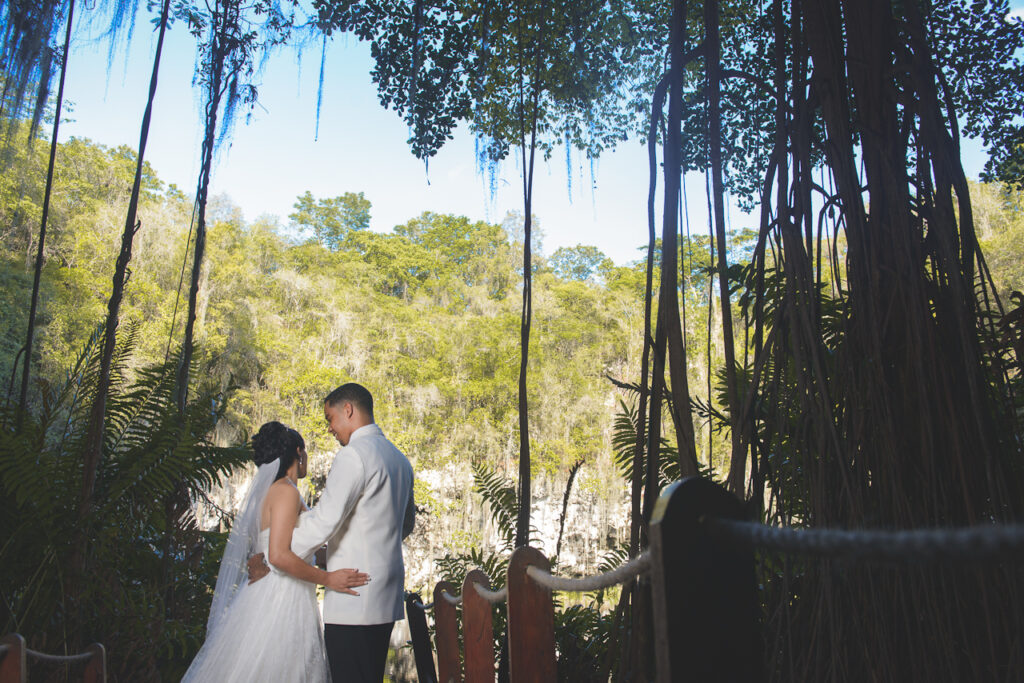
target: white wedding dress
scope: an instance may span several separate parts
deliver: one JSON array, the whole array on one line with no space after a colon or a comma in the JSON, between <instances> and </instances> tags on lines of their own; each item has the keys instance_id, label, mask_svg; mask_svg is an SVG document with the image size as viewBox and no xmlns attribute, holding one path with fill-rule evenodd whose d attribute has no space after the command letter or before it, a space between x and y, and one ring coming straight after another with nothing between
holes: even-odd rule
<instances>
[{"instance_id":1,"label":"white wedding dress","mask_svg":"<svg viewBox=\"0 0 1024 683\"><path fill-rule=\"evenodd\" d=\"M250 524L249 537L232 532L222 565L205 642L183 678L182 683L331 683L326 659L322 624L315 593L315 585L295 578L272 567L268 576L248 585L244 572L237 569L242 557L247 558L251 552L261 552L267 556L270 529L251 528L251 515L242 514L241 518ZM265 482L264 465L250 490L251 507L258 509L269 483Z\"/></svg>"}]
</instances>

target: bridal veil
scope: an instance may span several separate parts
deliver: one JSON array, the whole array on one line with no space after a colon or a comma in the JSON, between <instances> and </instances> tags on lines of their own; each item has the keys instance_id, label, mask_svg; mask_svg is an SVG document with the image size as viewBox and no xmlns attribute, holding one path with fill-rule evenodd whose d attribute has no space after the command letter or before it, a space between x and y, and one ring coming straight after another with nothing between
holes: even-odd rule
<instances>
[{"instance_id":1,"label":"bridal veil","mask_svg":"<svg viewBox=\"0 0 1024 683\"><path fill-rule=\"evenodd\" d=\"M276 459L259 467L231 529L219 571L207 625L207 639L209 640L220 625L238 591L248 580L247 562L250 556L256 552L259 539L262 503L270 486L274 481L280 464L280 460Z\"/></svg>"}]
</instances>

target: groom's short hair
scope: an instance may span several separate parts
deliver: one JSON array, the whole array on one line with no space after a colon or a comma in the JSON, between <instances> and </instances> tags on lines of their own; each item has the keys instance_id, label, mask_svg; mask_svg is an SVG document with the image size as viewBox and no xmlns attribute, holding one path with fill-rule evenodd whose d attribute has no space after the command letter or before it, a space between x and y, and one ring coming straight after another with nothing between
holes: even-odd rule
<instances>
[{"instance_id":1,"label":"groom's short hair","mask_svg":"<svg viewBox=\"0 0 1024 683\"><path fill-rule=\"evenodd\" d=\"M338 387L332 391L325 397L324 402L326 405L335 406L347 402L351 403L359 409L372 420L373 418L373 399L371 393L364 387L357 383L347 383Z\"/></svg>"}]
</instances>

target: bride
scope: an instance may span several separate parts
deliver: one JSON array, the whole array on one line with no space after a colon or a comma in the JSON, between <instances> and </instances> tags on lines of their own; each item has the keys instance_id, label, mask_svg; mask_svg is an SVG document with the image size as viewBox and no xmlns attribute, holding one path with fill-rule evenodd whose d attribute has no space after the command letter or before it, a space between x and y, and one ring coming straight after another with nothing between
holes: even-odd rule
<instances>
[{"instance_id":1,"label":"bride","mask_svg":"<svg viewBox=\"0 0 1024 683\"><path fill-rule=\"evenodd\" d=\"M291 536L301 513L307 509L296 487L297 480L306 476L306 454L304 442L299 433L278 422L267 422L253 438L254 462L260 467L233 525L224 553L208 621L206 640L183 678L183 682L271 681L313 683L330 681L325 655L322 624L312 583L325 585L328 589L355 595L354 587L365 585L369 577L355 569L342 569L327 573L290 551ZM246 563L249 555L263 551L272 568L267 578L247 585Z\"/></svg>"}]
</instances>

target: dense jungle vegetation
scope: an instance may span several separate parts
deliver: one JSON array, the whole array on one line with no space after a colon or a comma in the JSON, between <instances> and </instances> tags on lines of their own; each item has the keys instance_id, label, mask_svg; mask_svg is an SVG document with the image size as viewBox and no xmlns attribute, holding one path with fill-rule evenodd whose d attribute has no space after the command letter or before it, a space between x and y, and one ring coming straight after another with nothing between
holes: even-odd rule
<instances>
[{"instance_id":1,"label":"dense jungle vegetation","mask_svg":"<svg viewBox=\"0 0 1024 683\"><path fill-rule=\"evenodd\" d=\"M199 302L199 350L196 375L202 377L204 399L217 401L217 416L203 440L230 453L265 420L280 419L302 430L311 451L335 447L323 428L321 397L343 381L361 381L377 392L378 420L420 469L442 469L453 460L514 478L518 314L521 268L515 254L522 236L522 216L508 215L501 225L426 212L384 234L365 230L372 207L358 193L346 192L334 198L297 197L295 211L286 221L269 215L246 222L227 196L211 201L209 235ZM533 425L535 476L563 482L573 464L609 457L618 401L635 402L608 379L624 380L638 360L642 332L643 260L617 267L595 247L560 248L534 262L537 309L530 398L539 411ZM88 383L90 357L80 361L103 318L111 287L106 265L116 259L119 212L128 200L136 157L130 148L109 149L77 138L59 147L41 292L36 400L58 420L73 406L50 398L68 384ZM127 381L164 364L182 325L178 293L192 207L191 199L147 166L139 212L144 227L138 234L121 324L132 331L119 368ZM42 201L46 142L39 138L31 149L17 151L4 170L0 218L9 228L3 236L2 370L13 395L31 291L32 259ZM150 640L152 611L120 605L118 618L141 620L121 638L102 632L113 662L123 663L117 652L136 653L122 665L135 672L142 658L167 673L186 662L201 642L205 620L204 586L217 572L217 533L192 529L210 544L196 569L176 577L176 603L189 608L159 636L163 648L153 651L128 636ZM694 322L689 334L695 384L707 384L708 237L694 238L686 291ZM705 428L699 431L720 467L726 454L725 442ZM29 489L39 502L54 496L52 480L31 476ZM418 485L418 501L428 515L445 506L427 486ZM604 481L583 469L580 480L620 496L623 480ZM148 570L127 562L122 567L124 580ZM182 539L182 553L195 552L198 538ZM8 465L5 478L25 475L23 469ZM24 532L37 528L28 513ZM711 363L720 363L720 349L714 347ZM240 451L224 467L246 457ZM144 439L135 450L155 446ZM751 237L739 235L739 249Z\"/></svg>"},{"instance_id":2,"label":"dense jungle vegetation","mask_svg":"<svg viewBox=\"0 0 1024 683\"><path fill-rule=\"evenodd\" d=\"M268 416L289 420L325 449L316 403L327 389L349 377L375 387L389 433L424 469L467 459L508 547L472 549L443 558L438 571L452 579L476 565L497 576L510 548L531 543L532 486L542 475L571 478L592 455L614 451L630 506L630 542L604 559L609 565L642 551L655 502L668 479L699 474L717 480L760 522L791 527L908 529L1012 523L1024 520L1024 301L1020 253L1024 179L1024 22L1009 17L1007 1L723 0L652 2L361 0L167 0L148 4L158 38L138 150L106 149L80 139L57 145L76 0L0 1L4 161L0 199L4 315L0 369L10 372L0 442L4 521L0 549L5 629L26 632L37 650L73 651L95 638L108 645L117 680L174 679L199 644L221 533L198 528L192 510L211 487L246 461L245 436ZM291 216L244 221L228 199L208 196L214 161L239 112L256 104L259 63L286 45L350 34L370 44L380 101L408 123L410 151L426 161L464 124L490 163L516 156L523 180L523 211L496 225L424 212L384 235L365 229L373 208L355 187L328 197L300 195ZM1024 666L1021 565L899 567L757 554L766 678L773 680L1011 680ZM586 244L545 255L532 209L535 158L565 144L593 157L631 137L649 144L651 185L646 253L635 263L614 265ZM567 679L650 679L650 592L632 581L611 609L603 597L558 608L559 666ZM195 191L164 186L144 161L164 34L170 25L195 37L204 134ZM710 218L706 236L684 236L683 172L702 173ZM118 1L77 7L116 46L140 3ZM978 183L969 182L960 157L962 137L981 138L990 155ZM727 198L751 211L751 231L728 230ZM656 231L655 194L665 209Z\"/></svg>"},{"instance_id":3,"label":"dense jungle vegetation","mask_svg":"<svg viewBox=\"0 0 1024 683\"><path fill-rule=\"evenodd\" d=\"M212 446L241 445L265 419L282 419L301 428L312 450L333 448L323 428L319 399L341 381L356 380L381 388L379 419L420 468L442 468L454 458L499 474L476 485L499 502L501 478L514 476L517 295L522 270L514 254L523 219L514 214L498 225L426 212L385 234L365 230L372 207L358 193L346 192L335 198L297 197L295 211L286 221L269 215L246 222L227 196L215 198L202 293L200 374L206 378L208 395L226 398L209 439ZM618 267L593 247L580 246L537 259L538 309L533 400L541 407L535 427L537 475L562 480L574 463L631 447L611 442L619 399L636 409L634 397L608 381L628 377L640 350L643 260ZM126 203L135 156L129 148L110 149L78 138L60 146L55 182L61 190L51 203L51 231L42 283L39 359L39 400L65 383L101 321L111 285L103 266L115 260L119 209ZM167 356L192 204L189 197L147 168L140 214L144 224L123 311L134 345L123 361L126 376L162 364ZM0 218L8 228L3 235L2 369L11 395L28 307L36 224L39 220L46 141L38 139L31 150L19 150L3 171ZM1003 185L971 184L980 240L1002 297L1024 289L1024 194ZM697 401L706 405L708 330L718 326L714 292L708 296L708 237L695 236L680 260L688 313L687 345ZM196 531L210 545L196 569L176 580L193 602L151 664L173 673L200 644L206 608L202 587L216 578L218 533ZM729 445L703 421L696 424L702 463L724 478ZM455 554L438 567L458 582L474 559ZM109 647L132 649L132 641L104 634ZM721 347L712 339L710 368L721 367ZM721 380L712 376L712 406L720 407ZM39 480L36 496L53 496L53 481ZM421 487L417 493L425 512L430 512L431 490ZM145 566L124 565L126 575L145 572ZM751 236L735 235L739 255ZM132 672L141 664L133 658L123 664ZM484 549L475 559L498 561ZM621 490L622 482L591 483ZM142 612L140 628L156 615ZM153 634L146 627L134 635L147 639ZM505 519L515 516L514 496Z\"/></svg>"},{"instance_id":4,"label":"dense jungle vegetation","mask_svg":"<svg viewBox=\"0 0 1024 683\"><path fill-rule=\"evenodd\" d=\"M247 222L227 196L213 199L199 306L202 374L231 396L214 438L219 445L243 442L263 420L282 419L301 428L318 451L333 448L324 431L320 398L336 385L353 379L379 388L380 421L422 467L440 467L452 459L494 465L514 457L515 380L518 369L517 333L521 267L515 255L523 221L513 214L497 225L455 216L422 213L385 235L364 229L369 220L351 220L342 206L364 200L354 192L334 198L298 197L291 219L266 216ZM636 356L641 333L638 304L643 294L643 262L617 267L594 247L578 246L537 260L537 348L531 360L540 380L530 391L540 407L536 462L541 471L559 469L608 446L610 377L624 378ZM102 266L116 258L119 208L126 204L134 162L132 150L103 148L83 139L61 145L55 183L60 192L52 201L40 325L40 377L51 385L60 382L102 319L111 283ZM132 366L163 362L182 318L177 293L192 206L191 199L148 169L140 205L140 229L124 306L124 323L135 327ZM4 305L2 363L9 379L26 322L36 224L39 219L46 142L40 140L30 159L25 153L4 173ZM695 262L691 295L698 306L708 277ZM706 341L701 325L693 331L695 357Z\"/></svg>"}]
</instances>

